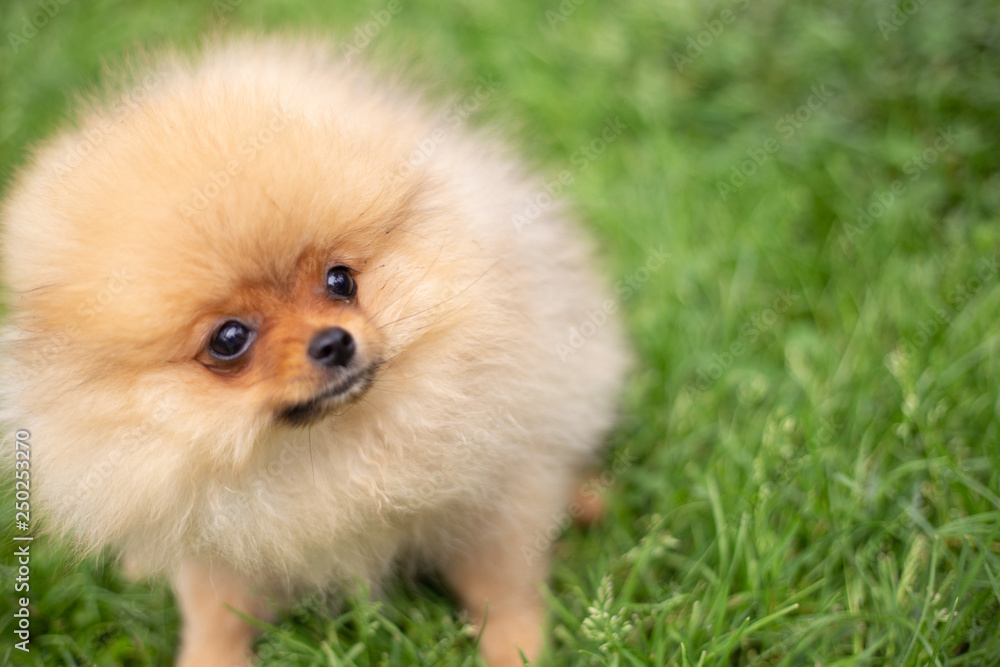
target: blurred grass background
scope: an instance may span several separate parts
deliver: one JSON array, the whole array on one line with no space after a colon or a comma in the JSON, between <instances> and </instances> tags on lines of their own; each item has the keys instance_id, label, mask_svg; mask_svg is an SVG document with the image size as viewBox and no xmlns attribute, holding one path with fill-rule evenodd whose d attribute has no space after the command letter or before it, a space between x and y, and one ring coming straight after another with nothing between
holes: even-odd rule
<instances>
[{"instance_id":1,"label":"blurred grass background","mask_svg":"<svg viewBox=\"0 0 1000 667\"><path fill-rule=\"evenodd\" d=\"M1000 4L983 0L946 3L738 0L734 2L530 2L400 0L400 10L364 50L378 62L415 57L459 96L472 91L481 76L501 84L472 120L504 123L546 178L570 170L569 196L604 248L613 279L631 287L620 294L639 357L614 451L636 458L615 480L605 522L588 530L573 529L557 546L550 614L552 665L1000 665L1000 329L1000 171ZM66 116L72 93L100 81L103 66L137 45L194 44L205 31L286 29L349 37L389 2L330 3L276 0L166 2L5 0L0 13L0 177L5 183L30 148ZM33 544L31 654L13 651L13 546L5 538L0 616L0 665L165 665L171 662L178 618L164 584L127 584L105 561L72 565L53 543ZM433 585L399 587L381 601L349 600L339 608L311 601L290 612L257 644L263 665L473 665L474 643L446 597ZM47 5L53 15L24 42L25 25ZM626 127L613 142L594 143L610 120ZM655 269L650 252L661 247L670 257Z\"/></svg>"}]
</instances>

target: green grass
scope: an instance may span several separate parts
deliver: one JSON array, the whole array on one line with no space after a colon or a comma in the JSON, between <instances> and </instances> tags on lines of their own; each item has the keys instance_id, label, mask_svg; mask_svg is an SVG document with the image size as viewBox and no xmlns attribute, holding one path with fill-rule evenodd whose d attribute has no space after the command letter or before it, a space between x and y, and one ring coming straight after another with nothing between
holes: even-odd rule
<instances>
[{"instance_id":1,"label":"green grass","mask_svg":"<svg viewBox=\"0 0 1000 667\"><path fill-rule=\"evenodd\" d=\"M368 50L385 58L397 49L440 71L458 95L474 89L477 76L493 76L502 85L475 118L505 122L548 178L570 169L569 195L604 247L613 280L633 281L624 307L639 359L613 446L637 459L616 477L605 522L586 530L573 529L558 543L551 587L552 665L1000 665L1000 316L1000 113L1000 5L986 1L913 3L894 19L892 2L600 2L585 0L562 20L557 3L463 2L453 4L408 0ZM7 0L0 11L0 177L6 178L64 114L71 93L99 79L102 64L137 43L189 43L210 28L285 28L345 34L385 5L245 0L220 22L210 4L71 0L15 54L7 38L37 6L34 0ZM170 663L178 618L164 584L129 584L102 563L69 564L54 543L35 542L32 569L32 654L8 651L14 603L11 541L4 539L0 658L2 664L145 665ZM473 665L474 641L438 587L400 585L379 602L348 599L340 607L308 603L289 613L258 644L267 665ZM626 125L624 132L583 168L576 152L596 138L610 118ZM659 269L642 273L651 248L671 255ZM934 147L940 129L955 137Z\"/></svg>"}]
</instances>

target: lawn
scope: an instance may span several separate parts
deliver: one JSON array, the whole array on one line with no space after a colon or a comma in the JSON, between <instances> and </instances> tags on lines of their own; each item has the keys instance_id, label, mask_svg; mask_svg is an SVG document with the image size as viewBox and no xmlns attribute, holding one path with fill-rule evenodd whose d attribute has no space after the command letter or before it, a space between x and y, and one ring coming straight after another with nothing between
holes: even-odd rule
<instances>
[{"instance_id":1,"label":"lawn","mask_svg":"<svg viewBox=\"0 0 1000 667\"><path fill-rule=\"evenodd\" d=\"M100 80L103 66L137 45L192 44L207 30L280 30L339 35L376 63L405 62L415 79L461 98L489 81L491 94L470 112L472 123L502 125L549 183L558 182L604 250L602 269L616 285L638 358L607 458L608 516L590 529L571 528L558 544L550 590L551 665L999 665L1000 652L1000 4L986 0L869 2L743 0L658 2L575 0L541 2L393 0L351 4L276 0L129 3L124 0L4 0L0 13L0 185L71 108L73 95ZM0 665L169 665L179 620L163 583L127 583L107 559L75 563L51 541L31 545L31 653L14 650L14 529L3 528ZM404 582L374 601L361 596L336 604L313 597L285 615L257 644L264 665L474 665L474 638L435 581ZM4 524L13 525L12 484L5 483Z\"/></svg>"}]
</instances>

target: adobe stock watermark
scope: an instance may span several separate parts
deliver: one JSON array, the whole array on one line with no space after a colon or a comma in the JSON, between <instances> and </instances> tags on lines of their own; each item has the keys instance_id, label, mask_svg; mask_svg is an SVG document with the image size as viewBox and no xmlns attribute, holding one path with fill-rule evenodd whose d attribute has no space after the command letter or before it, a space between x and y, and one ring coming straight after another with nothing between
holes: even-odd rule
<instances>
[{"instance_id":1,"label":"adobe stock watermark","mask_svg":"<svg viewBox=\"0 0 1000 667\"><path fill-rule=\"evenodd\" d=\"M85 474L77 482L68 498L81 502L85 497L107 486L108 480L114 471L121 467L121 461L106 458L89 466ZM141 443L154 434L157 427L170 422L172 418L176 418L176 412L169 397L161 397L156 403L150 416L152 421L125 429L119 436L122 442L133 444Z\"/></svg>"},{"instance_id":2,"label":"adobe stock watermark","mask_svg":"<svg viewBox=\"0 0 1000 667\"><path fill-rule=\"evenodd\" d=\"M927 0L904 0L894 5L887 19L880 17L877 23L880 32L884 40L888 40L890 34L897 31L908 22L911 17L918 12L921 7L925 4Z\"/></svg>"},{"instance_id":3,"label":"adobe stock watermark","mask_svg":"<svg viewBox=\"0 0 1000 667\"><path fill-rule=\"evenodd\" d=\"M574 326L569 326L566 342L557 342L554 347L554 351L564 363L587 343L607 322L609 317L618 311L622 303L629 299L647 282L651 279L652 275L662 268L671 254L664 252L662 245L648 253L642 266L615 283L614 288L615 293L619 298L608 299L598 306L586 312L584 320Z\"/></svg>"},{"instance_id":4,"label":"adobe stock watermark","mask_svg":"<svg viewBox=\"0 0 1000 667\"><path fill-rule=\"evenodd\" d=\"M250 475L247 485L249 489L258 494L266 491L269 486L279 481L289 481L291 477L288 469L300 457L308 452L309 442L300 438L294 438L290 441L282 443L276 454L272 454L266 464L257 469Z\"/></svg>"},{"instance_id":5,"label":"adobe stock watermark","mask_svg":"<svg viewBox=\"0 0 1000 667\"><path fill-rule=\"evenodd\" d=\"M492 75L478 77L476 86L472 92L447 107L430 132L420 140L392 173L391 184L396 186L407 177L427 164L440 146L446 142L452 130L461 126L473 114L478 111L495 96L502 86Z\"/></svg>"},{"instance_id":6,"label":"adobe stock watermark","mask_svg":"<svg viewBox=\"0 0 1000 667\"><path fill-rule=\"evenodd\" d=\"M886 359L887 364L894 365L905 359L911 359L920 348L924 347L931 341L933 336L939 333L949 326L951 322L986 285L995 281L1000 273L1000 253L983 257L977 262L975 275L952 289L946 297L948 309L942 308L935 309L933 316L923 319L919 322L915 333L900 340Z\"/></svg>"},{"instance_id":7,"label":"adobe stock watermark","mask_svg":"<svg viewBox=\"0 0 1000 667\"><path fill-rule=\"evenodd\" d=\"M736 360L742 356L758 341L762 334L770 330L784 313L798 300L799 296L784 289L778 289L771 305L750 318L742 324L738 337L723 354L713 353L711 364L698 370L696 382L686 384L683 390L691 399L696 398L706 391L733 366Z\"/></svg>"},{"instance_id":8,"label":"adobe stock watermark","mask_svg":"<svg viewBox=\"0 0 1000 667\"><path fill-rule=\"evenodd\" d=\"M884 553L890 548L889 540L904 542L911 537L916 529L926 522L921 511L922 508L915 503L901 497L896 500L897 506L903 510L885 527L881 540L871 540L862 551L858 554L856 562L861 565L870 566Z\"/></svg>"},{"instance_id":9,"label":"adobe stock watermark","mask_svg":"<svg viewBox=\"0 0 1000 667\"><path fill-rule=\"evenodd\" d=\"M70 0L38 0L37 5L39 9L28 16L23 17L18 32L8 31L7 35L8 41L15 54L32 39L54 19L60 11L61 7L67 5Z\"/></svg>"},{"instance_id":10,"label":"adobe stock watermark","mask_svg":"<svg viewBox=\"0 0 1000 667\"><path fill-rule=\"evenodd\" d=\"M397 15L402 12L403 7L400 0L390 0L383 9L372 11L365 22L355 27L350 40L344 49L343 54L348 63L362 53L390 22Z\"/></svg>"},{"instance_id":11,"label":"adobe stock watermark","mask_svg":"<svg viewBox=\"0 0 1000 667\"><path fill-rule=\"evenodd\" d=\"M550 31L555 29L558 25L567 21L586 0L562 0L556 8L546 10L545 15Z\"/></svg>"},{"instance_id":12,"label":"adobe stock watermark","mask_svg":"<svg viewBox=\"0 0 1000 667\"><path fill-rule=\"evenodd\" d=\"M782 486L793 482L797 476L796 464L801 458L801 453L793 449L785 450L780 450L781 460L767 468L765 472L767 482L773 485ZM834 421L830 416L824 416L818 420L816 426L809 434L809 441L818 446L830 444L834 438L845 426L844 422ZM796 421L788 416L780 424L789 433L796 426Z\"/></svg>"},{"instance_id":13,"label":"adobe stock watermark","mask_svg":"<svg viewBox=\"0 0 1000 667\"><path fill-rule=\"evenodd\" d=\"M15 432L15 492L14 496L15 520L15 528L22 533L12 537L15 544L14 556L17 560L16 576L14 578L14 592L22 594L16 601L16 609L12 623L14 635L20 640L14 644L15 649L26 652L30 652L30 544L34 537L27 534L30 529L30 495L31 457L30 432L21 428Z\"/></svg>"},{"instance_id":14,"label":"adobe stock watermark","mask_svg":"<svg viewBox=\"0 0 1000 667\"><path fill-rule=\"evenodd\" d=\"M417 511L441 501L442 490L454 488L467 478L467 471L475 466L475 462L481 458L480 452L494 445L497 433L507 432L518 423L507 409L492 407L483 415L477 415L476 421L477 427L472 433L462 432L456 433L455 444L437 469L428 471L416 488L414 494L402 503L402 508L411 511Z\"/></svg>"},{"instance_id":15,"label":"adobe stock watermark","mask_svg":"<svg viewBox=\"0 0 1000 667\"><path fill-rule=\"evenodd\" d=\"M227 21L230 17L243 2L243 0L213 0L212 7L215 18L223 22Z\"/></svg>"},{"instance_id":16,"label":"adobe stock watermark","mask_svg":"<svg viewBox=\"0 0 1000 667\"><path fill-rule=\"evenodd\" d=\"M77 304L76 315L72 325L54 334L49 345L35 351L27 361L27 368L37 372L42 368L49 366L57 356L68 349L81 330L82 326L100 315L112 301L127 288L136 276L130 267L118 267L110 273L104 286L95 294L82 300Z\"/></svg>"},{"instance_id":17,"label":"adobe stock watermark","mask_svg":"<svg viewBox=\"0 0 1000 667\"><path fill-rule=\"evenodd\" d=\"M71 146L65 154L55 165L55 170L58 175L65 176L72 172L90 154L114 132L118 131L118 125L128 110L138 110L141 104L154 89L167 78L165 72L152 72L145 75L142 80L118 97L110 107L110 114L96 127L88 128L83 131L84 139Z\"/></svg>"},{"instance_id":18,"label":"adobe stock watermark","mask_svg":"<svg viewBox=\"0 0 1000 667\"><path fill-rule=\"evenodd\" d=\"M289 119L281 111L276 109L267 121L266 126L261 128L241 143L237 149L237 155L227 160L221 168L210 173L201 185L194 188L187 203L180 205L180 212L187 218L192 218L200 213L232 183L234 178L240 174L245 166L252 162L287 126Z\"/></svg>"},{"instance_id":19,"label":"adobe stock watermark","mask_svg":"<svg viewBox=\"0 0 1000 667\"><path fill-rule=\"evenodd\" d=\"M808 98L799 106L776 121L774 128L778 136L770 136L758 147L745 150L748 158L731 166L729 179L716 181L716 188L721 201L725 202L729 196L748 182L771 157L782 150L783 143L793 139L802 128L835 96L836 92L825 84L812 85Z\"/></svg>"},{"instance_id":20,"label":"adobe stock watermark","mask_svg":"<svg viewBox=\"0 0 1000 667\"><path fill-rule=\"evenodd\" d=\"M845 224L841 244L845 252L852 246L856 246L858 241L895 203L906 191L910 183L917 181L938 159L944 153L954 145L958 135L950 128L937 130L938 135L931 146L913 156L903 164L902 171L909 178L894 180L887 189L875 193L868 207L857 207L857 225Z\"/></svg>"},{"instance_id":21,"label":"adobe stock watermark","mask_svg":"<svg viewBox=\"0 0 1000 667\"><path fill-rule=\"evenodd\" d=\"M580 146L571 154L570 162L574 169L564 169L552 179L543 181L543 189L527 200L523 209L511 215L511 222L518 231L535 221L542 213L553 205L564 188L573 184L577 174L582 173L596 160L624 133L628 126L617 115L612 118L608 116L599 135L587 143Z\"/></svg>"},{"instance_id":22,"label":"adobe stock watermark","mask_svg":"<svg viewBox=\"0 0 1000 667\"><path fill-rule=\"evenodd\" d=\"M531 542L521 547L522 556L528 564L547 553L551 547L572 524L574 520L584 516L587 512L586 504L601 500L615 481L633 465L637 459L627 448L616 454L610 468L582 485L579 493L588 499L582 503L575 500L563 511L550 517L551 521L545 528L540 528L533 534Z\"/></svg>"},{"instance_id":23,"label":"adobe stock watermark","mask_svg":"<svg viewBox=\"0 0 1000 667\"><path fill-rule=\"evenodd\" d=\"M778 664L783 658L787 658L787 654L791 651L813 631L812 625L805 625L807 626L794 628L791 633L784 637L777 643L763 650L758 654L751 657L748 663L748 667L760 667Z\"/></svg>"},{"instance_id":24,"label":"adobe stock watermark","mask_svg":"<svg viewBox=\"0 0 1000 667\"><path fill-rule=\"evenodd\" d=\"M307 439L294 437L275 444L275 448L266 461L254 470L239 487L243 494L266 497L273 485L294 481L303 482L293 478L299 469L297 465L299 459L308 455L310 443ZM211 512L209 517L213 531L228 531L233 529L233 519L231 514L224 511Z\"/></svg>"},{"instance_id":25,"label":"adobe stock watermark","mask_svg":"<svg viewBox=\"0 0 1000 667\"><path fill-rule=\"evenodd\" d=\"M723 9L714 17L701 22L705 29L692 36L688 37L685 44L686 48L683 53L675 51L671 54L673 61L679 72L683 72L684 68L691 64L705 52L725 30L725 27L734 23L738 15L749 7L750 0L734 0L733 4L735 9Z\"/></svg>"}]
</instances>

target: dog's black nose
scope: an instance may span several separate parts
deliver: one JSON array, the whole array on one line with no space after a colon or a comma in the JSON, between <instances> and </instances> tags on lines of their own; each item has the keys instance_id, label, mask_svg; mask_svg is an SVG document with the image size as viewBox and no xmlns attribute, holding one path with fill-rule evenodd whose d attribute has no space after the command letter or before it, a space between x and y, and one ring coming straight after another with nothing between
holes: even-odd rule
<instances>
[{"instance_id":1,"label":"dog's black nose","mask_svg":"<svg viewBox=\"0 0 1000 667\"><path fill-rule=\"evenodd\" d=\"M315 335L308 347L308 354L313 360L322 365L328 367L346 366L352 358L355 352L355 343L350 333L339 327L333 327L322 330Z\"/></svg>"}]
</instances>

